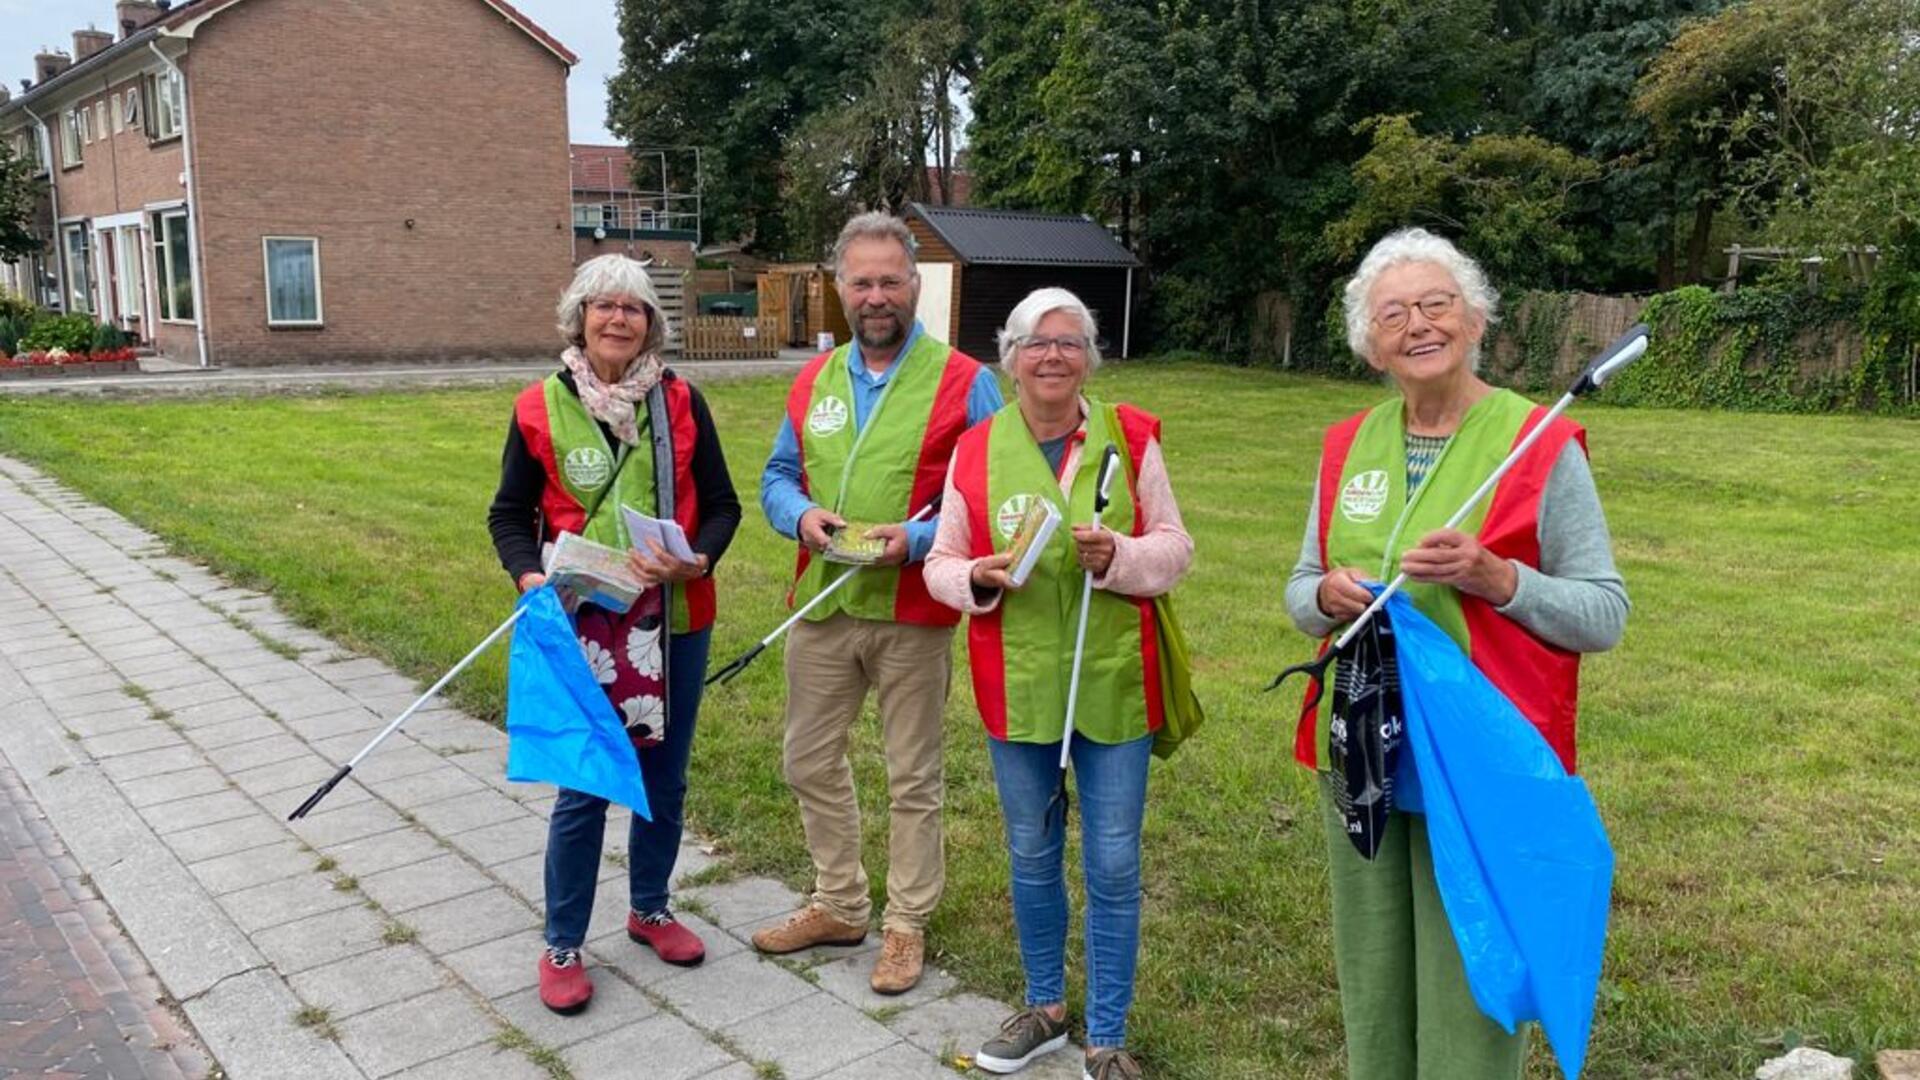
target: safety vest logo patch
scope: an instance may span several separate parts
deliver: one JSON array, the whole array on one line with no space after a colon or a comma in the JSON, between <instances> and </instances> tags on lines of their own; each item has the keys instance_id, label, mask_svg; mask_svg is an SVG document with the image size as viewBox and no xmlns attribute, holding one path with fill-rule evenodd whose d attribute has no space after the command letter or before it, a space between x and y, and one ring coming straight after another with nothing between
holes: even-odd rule
<instances>
[{"instance_id":1,"label":"safety vest logo patch","mask_svg":"<svg viewBox=\"0 0 1920 1080\"><path fill-rule=\"evenodd\" d=\"M1008 540L1012 539L1034 497L1030 494L1022 493L1011 496L1001 504L995 515L995 524L1002 538Z\"/></svg>"},{"instance_id":2,"label":"safety vest logo patch","mask_svg":"<svg viewBox=\"0 0 1920 1080\"><path fill-rule=\"evenodd\" d=\"M567 480L575 488L588 491L595 490L606 484L611 474L611 462L606 452L598 447L587 446L577 448L567 453L563 465Z\"/></svg>"},{"instance_id":3,"label":"safety vest logo patch","mask_svg":"<svg viewBox=\"0 0 1920 1080\"><path fill-rule=\"evenodd\" d=\"M845 402L833 395L827 395L815 404L808 417L807 425L810 433L815 436L828 436L845 428L849 419L849 409Z\"/></svg>"},{"instance_id":4,"label":"safety vest logo patch","mask_svg":"<svg viewBox=\"0 0 1920 1080\"><path fill-rule=\"evenodd\" d=\"M1385 507L1390 487L1389 475L1385 470L1370 470L1354 475L1343 488L1340 498L1341 512L1347 520L1357 523L1365 523L1373 521L1379 517Z\"/></svg>"}]
</instances>

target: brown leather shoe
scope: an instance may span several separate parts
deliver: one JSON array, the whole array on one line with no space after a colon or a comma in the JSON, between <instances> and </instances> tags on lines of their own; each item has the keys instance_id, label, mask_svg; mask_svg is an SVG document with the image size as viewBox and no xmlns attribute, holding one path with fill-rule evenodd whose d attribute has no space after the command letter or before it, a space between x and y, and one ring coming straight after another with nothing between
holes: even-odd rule
<instances>
[{"instance_id":1,"label":"brown leather shoe","mask_svg":"<svg viewBox=\"0 0 1920 1080\"><path fill-rule=\"evenodd\" d=\"M921 979L924 962L924 934L916 931L889 929L884 932L882 951L871 976L870 985L874 992L885 995L897 995L912 989Z\"/></svg>"},{"instance_id":2,"label":"brown leather shoe","mask_svg":"<svg viewBox=\"0 0 1920 1080\"><path fill-rule=\"evenodd\" d=\"M819 905L811 904L796 912L780 925L764 928L754 933L751 940L754 947L763 954L783 955L819 945L856 945L865 940L867 927L840 921Z\"/></svg>"}]
</instances>

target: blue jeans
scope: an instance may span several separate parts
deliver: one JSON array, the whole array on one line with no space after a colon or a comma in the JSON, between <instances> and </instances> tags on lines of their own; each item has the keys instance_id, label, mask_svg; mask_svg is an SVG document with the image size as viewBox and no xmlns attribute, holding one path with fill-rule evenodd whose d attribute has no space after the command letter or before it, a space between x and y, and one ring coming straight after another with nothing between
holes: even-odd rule
<instances>
[{"instance_id":1,"label":"blue jeans","mask_svg":"<svg viewBox=\"0 0 1920 1080\"><path fill-rule=\"evenodd\" d=\"M1123 1047L1137 964L1141 899L1140 846L1152 736L1109 746L1076 737L1070 754L1079 798L1087 902L1085 921L1088 1043L1093 1047ZM1063 782L1059 763L1060 744L1014 743L989 738L988 746L1005 822L1011 869L1011 893L1027 987L1029 1007L1065 1001L1065 953L1068 913L1064 868L1066 801L1055 797Z\"/></svg>"},{"instance_id":2,"label":"blue jeans","mask_svg":"<svg viewBox=\"0 0 1920 1080\"><path fill-rule=\"evenodd\" d=\"M707 664L711 629L672 636L668 654L668 725L664 741L637 754L652 816L651 822L633 814L629 832L629 883L631 908L645 913L667 907L669 881L681 841L687 770ZM551 947L577 948L585 941L599 873L608 801L563 787L551 812L545 864L546 940Z\"/></svg>"}]
</instances>

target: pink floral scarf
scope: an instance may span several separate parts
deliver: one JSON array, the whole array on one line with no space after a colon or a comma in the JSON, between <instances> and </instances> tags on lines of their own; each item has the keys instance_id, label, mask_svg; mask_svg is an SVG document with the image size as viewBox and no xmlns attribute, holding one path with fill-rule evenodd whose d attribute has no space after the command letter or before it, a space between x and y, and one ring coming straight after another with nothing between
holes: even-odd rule
<instances>
[{"instance_id":1,"label":"pink floral scarf","mask_svg":"<svg viewBox=\"0 0 1920 1080\"><path fill-rule=\"evenodd\" d=\"M636 407L659 381L664 369L664 361L658 352L643 353L633 360L619 381L610 384L599 377L579 347L570 347L561 355L562 362L572 374L580 400L594 418L605 423L620 441L630 447L639 443Z\"/></svg>"}]
</instances>

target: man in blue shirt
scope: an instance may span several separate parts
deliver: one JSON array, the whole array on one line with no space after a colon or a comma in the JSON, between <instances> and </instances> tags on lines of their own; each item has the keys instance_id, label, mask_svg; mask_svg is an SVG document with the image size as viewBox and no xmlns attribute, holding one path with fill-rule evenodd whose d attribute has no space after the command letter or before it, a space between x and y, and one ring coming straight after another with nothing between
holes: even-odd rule
<instances>
[{"instance_id":1,"label":"man in blue shirt","mask_svg":"<svg viewBox=\"0 0 1920 1080\"><path fill-rule=\"evenodd\" d=\"M846 569L821 559L835 531L851 523L885 544L876 564L860 569L789 632L786 649L785 775L798 800L816 876L811 902L784 923L754 934L754 947L775 954L863 940L871 915L868 882L861 860L859 814L847 750L850 730L870 687L878 696L890 796L889 870L883 948L870 982L878 993L901 993L918 983L923 966L925 926L943 891L943 722L956 614L927 595L919 567L937 532L937 515L907 521L940 494L954 441L964 429L996 412L1004 402L991 370L932 338L915 318L920 288L910 232L900 219L875 211L850 220L834 246L835 286L854 333L853 341L811 361L796 380L762 480L761 503L770 524L802 548L792 602L801 605L827 589Z\"/></svg>"}]
</instances>

